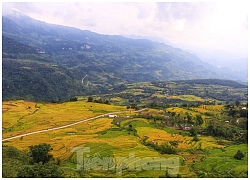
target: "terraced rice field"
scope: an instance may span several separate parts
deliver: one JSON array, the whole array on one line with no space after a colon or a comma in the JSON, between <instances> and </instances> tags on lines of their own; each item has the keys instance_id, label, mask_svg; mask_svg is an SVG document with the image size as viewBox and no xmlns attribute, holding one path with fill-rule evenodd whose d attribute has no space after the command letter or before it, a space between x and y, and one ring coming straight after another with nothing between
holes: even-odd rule
<instances>
[{"instance_id":1,"label":"terraced rice field","mask_svg":"<svg viewBox=\"0 0 250 180\"><path fill-rule=\"evenodd\" d=\"M209 154L204 161L198 162L193 166L196 168L202 170L207 173L216 177L216 175L220 174L221 176L228 177L243 177L241 178L247 177L248 172L248 168L247 164L248 160L248 151L247 146L246 144L243 144L239 145L234 145L227 147L223 149L213 149L209 151ZM246 155L243 159L239 160L234 159L233 157L239 149Z\"/></svg>"},{"instance_id":2,"label":"terraced rice field","mask_svg":"<svg viewBox=\"0 0 250 180\"><path fill-rule=\"evenodd\" d=\"M2 125L5 130L3 132L3 136L4 138L17 135L44 129L48 129L65 125L84 119L109 112L122 111L127 109L123 106L106 105L94 103L88 103L79 101L77 102L70 102L58 104L46 104L30 102L22 101L9 101L7 102L3 102L3 108L8 110L2 114L2 119L3 117Z\"/></svg>"},{"instance_id":3,"label":"terraced rice field","mask_svg":"<svg viewBox=\"0 0 250 180\"><path fill-rule=\"evenodd\" d=\"M185 101L201 101L202 102L210 100L208 99L204 99L200 97L193 95L180 95L178 96L172 96L169 98L174 99L179 99Z\"/></svg>"},{"instance_id":4,"label":"terraced rice field","mask_svg":"<svg viewBox=\"0 0 250 180\"><path fill-rule=\"evenodd\" d=\"M62 161L61 166L70 177L74 176L78 177L80 173L76 173L78 164L77 153L73 148L89 148L89 152L83 154L83 158L89 158L91 168L87 171L83 171L85 177L158 177L166 174L166 168L156 170L155 167L166 162L172 158L177 158L178 162L171 169L178 168L178 172L172 175L176 177L178 173L182 177L197 177L197 174L190 169L197 171L203 171L208 174L213 172L227 176L233 175L239 177L245 177L247 169L247 145L235 145L227 147L218 144L215 138L207 136L199 136L199 142L192 141L193 138L183 133L179 134L176 130L169 128L158 129L146 119L131 117L136 113L128 111L128 112L119 114L119 119L115 119L106 117L102 117L95 119L62 129L55 130L27 136L3 142L4 146L13 146L19 149L27 151L29 146L44 143L50 144L53 149L51 152L55 159L59 159ZM57 104L46 104L21 101L9 101L3 103L3 138L33 131L61 126L84 119L105 113L122 111L126 110L126 107L83 102L82 101ZM142 140L148 136L147 142L162 144L174 141L178 142L176 149L178 154L161 154L151 147L143 145ZM234 160L233 155L241 148L246 155L243 160ZM201 112L194 112L190 110L174 107L176 108L166 109L176 112L198 114ZM150 109L145 113L154 114L162 114L162 111ZM106 164L101 164L105 161L109 162ZM92 167L99 168L97 171ZM119 125L113 122L119 122ZM128 129L132 127L133 131ZM111 162L112 158L116 160ZM213 107L206 107L208 109Z\"/></svg>"}]
</instances>

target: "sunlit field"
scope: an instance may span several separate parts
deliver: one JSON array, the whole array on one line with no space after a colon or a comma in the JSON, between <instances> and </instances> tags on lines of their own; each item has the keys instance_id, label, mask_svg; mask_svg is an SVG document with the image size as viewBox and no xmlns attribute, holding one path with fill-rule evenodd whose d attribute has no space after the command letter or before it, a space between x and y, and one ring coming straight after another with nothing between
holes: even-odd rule
<instances>
[{"instance_id":1,"label":"sunlit field","mask_svg":"<svg viewBox=\"0 0 250 180\"><path fill-rule=\"evenodd\" d=\"M221 145L215 137L199 135L198 141L194 141L192 137L186 132L176 130L172 127L157 128L151 120L136 117L132 117L139 114L123 106L117 106L79 101L75 102L67 102L59 104L26 102L27 101L3 101L3 138L40 130L58 127L99 115L111 112L120 112L116 118L106 116L79 123L66 128L48 131L37 134L23 136L3 142L3 146L13 146L21 150L27 151L29 146L44 143L50 144L52 148L51 153L56 160L61 162L60 165L64 171L66 177L157 177L165 175L165 170L158 171L152 170L130 170L126 168L122 170L122 174L116 173L115 166L107 171L100 171L90 170L84 174L76 173L77 161L77 154L73 148L86 147L90 148L90 152L85 154L84 157L97 157L101 158L110 157L136 157L132 162L128 161L130 166L136 164L141 167L154 166L155 163L161 163L162 160L157 161L153 161L153 157L168 159L174 157L179 157L178 169L178 177L197 177L197 174L190 170L191 167L209 174L212 170L225 176L230 175L238 177L245 177L245 172L247 169L247 156L243 160L239 161L233 158L238 149L243 149L244 153L247 155L247 145L231 145L230 141L223 140L227 145ZM223 110L223 106L215 105L208 105L190 109L175 107L166 109L166 111L180 113L184 116L187 112L194 117L197 115L205 116L204 113L209 112L219 113ZM176 154L162 154L153 148L142 143L146 137L146 143L161 145L166 144L170 145L176 150ZM165 111L154 109L147 109L140 114L162 115ZM170 144L176 142L176 147ZM141 160L148 157L148 160L143 161ZM177 177L176 173L173 177Z\"/></svg>"},{"instance_id":2,"label":"sunlit field","mask_svg":"<svg viewBox=\"0 0 250 180\"><path fill-rule=\"evenodd\" d=\"M3 103L3 116L2 125L5 130L3 132L3 137L5 138L10 136L14 136L19 134L23 134L34 131L46 129L53 128L65 125L85 119L91 117L98 115L103 114L110 112L114 112L123 111L127 109L123 106L117 106L86 102L76 101L78 102L70 102L58 104L47 104L37 103L22 101L8 101Z\"/></svg>"},{"instance_id":3,"label":"sunlit field","mask_svg":"<svg viewBox=\"0 0 250 180\"><path fill-rule=\"evenodd\" d=\"M185 101L200 101L202 102L210 100L212 99L204 99L200 97L193 95L181 95L177 96L172 96L169 98L175 99L179 99Z\"/></svg>"}]
</instances>

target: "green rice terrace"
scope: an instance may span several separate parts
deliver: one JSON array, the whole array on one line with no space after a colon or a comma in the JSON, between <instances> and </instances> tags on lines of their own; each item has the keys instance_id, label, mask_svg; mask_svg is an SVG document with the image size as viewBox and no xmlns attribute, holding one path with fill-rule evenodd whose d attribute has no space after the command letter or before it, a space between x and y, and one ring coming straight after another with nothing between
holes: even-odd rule
<instances>
[{"instance_id":1,"label":"green rice terrace","mask_svg":"<svg viewBox=\"0 0 250 180\"><path fill-rule=\"evenodd\" d=\"M149 82L121 85L121 90L108 94L73 97L69 101L52 103L46 102L34 102L21 100L2 101L2 177L85 177L89 178L110 177L124 177L131 178L150 177L154 178L161 177L171 177L194 178L198 177L215 178L239 177L244 178L248 177L248 112L247 87L237 87L214 84L203 84L188 82L173 82Z\"/></svg>"}]
</instances>

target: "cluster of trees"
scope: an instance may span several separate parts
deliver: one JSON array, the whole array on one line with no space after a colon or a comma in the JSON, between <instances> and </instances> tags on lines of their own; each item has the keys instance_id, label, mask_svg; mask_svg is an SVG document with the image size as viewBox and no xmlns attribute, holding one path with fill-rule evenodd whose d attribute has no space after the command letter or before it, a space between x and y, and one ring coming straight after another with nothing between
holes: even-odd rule
<instances>
[{"instance_id":1,"label":"cluster of trees","mask_svg":"<svg viewBox=\"0 0 250 180\"><path fill-rule=\"evenodd\" d=\"M171 145L170 145L167 143L163 143L160 145L158 145L158 143L151 142L147 142L148 137L145 137L142 141L141 143L146 146L150 146L151 147L155 150L162 154L175 154L177 153L176 148L175 150L172 146L176 147L178 146L178 142L176 141L171 141Z\"/></svg>"},{"instance_id":2,"label":"cluster of trees","mask_svg":"<svg viewBox=\"0 0 250 180\"><path fill-rule=\"evenodd\" d=\"M98 98L100 99L95 99L91 96L89 96L87 100L87 102L92 102L104 104L110 104L110 101L106 99Z\"/></svg>"},{"instance_id":3,"label":"cluster of trees","mask_svg":"<svg viewBox=\"0 0 250 180\"><path fill-rule=\"evenodd\" d=\"M68 100L71 102L77 101L79 99L76 97L72 97Z\"/></svg>"},{"instance_id":4,"label":"cluster of trees","mask_svg":"<svg viewBox=\"0 0 250 180\"><path fill-rule=\"evenodd\" d=\"M244 157L245 157L244 153L240 150L238 150L236 154L234 156L235 159L240 160Z\"/></svg>"},{"instance_id":5,"label":"cluster of trees","mask_svg":"<svg viewBox=\"0 0 250 180\"><path fill-rule=\"evenodd\" d=\"M174 82L180 83L194 85L194 84L209 85L216 85L227 86L235 88L247 88L247 85L244 85L239 83L235 81L230 80L218 79L195 79L191 80L179 80Z\"/></svg>"},{"instance_id":6,"label":"cluster of trees","mask_svg":"<svg viewBox=\"0 0 250 180\"><path fill-rule=\"evenodd\" d=\"M247 101L248 97L247 90L247 85L241 84L237 82L229 80L211 79L197 79L195 80L188 80L168 81L152 82L152 84L156 87L164 88L164 90L162 90L162 94L175 95L191 94L197 96L204 98L210 98L219 100L232 102L236 99L243 101ZM218 93L218 88L220 88L220 93ZM174 87L170 85L174 83ZM212 102L208 102L212 104L214 103ZM231 89L230 91L227 89Z\"/></svg>"},{"instance_id":7,"label":"cluster of trees","mask_svg":"<svg viewBox=\"0 0 250 180\"><path fill-rule=\"evenodd\" d=\"M199 126L203 124L204 122L204 120L201 115L197 115L194 117L189 114L190 113L186 113L184 117L179 113L178 114L175 112L166 112L160 115L160 114L155 115L151 114L139 114L135 117L144 118L150 120L154 120L154 123L159 120L166 125L171 126L183 124L186 124Z\"/></svg>"},{"instance_id":8,"label":"cluster of trees","mask_svg":"<svg viewBox=\"0 0 250 180\"><path fill-rule=\"evenodd\" d=\"M60 160L55 161L54 157L49 153L51 150L51 146L48 144L44 143L38 145L30 146L28 152L23 152L13 147L4 147L3 150L3 177L10 178L10 177L14 178L18 177L19 178L58 178L63 177L63 171L59 168Z\"/></svg>"},{"instance_id":9,"label":"cluster of trees","mask_svg":"<svg viewBox=\"0 0 250 180\"><path fill-rule=\"evenodd\" d=\"M238 128L232 127L224 127L220 125L212 124L209 124L205 130L206 133L207 131L207 134L212 136L221 137L225 138L229 140L239 141L245 143L249 142L248 141L248 131L246 130L243 131Z\"/></svg>"},{"instance_id":10,"label":"cluster of trees","mask_svg":"<svg viewBox=\"0 0 250 180\"><path fill-rule=\"evenodd\" d=\"M63 173L61 169L60 169L58 165L61 162L55 162L53 155L52 155L48 153L52 150L50 145L45 143L41 144L32 146L29 146L29 153L32 158L31 164L23 166L18 172L17 176L20 178L58 178L63 177Z\"/></svg>"},{"instance_id":11,"label":"cluster of trees","mask_svg":"<svg viewBox=\"0 0 250 180\"><path fill-rule=\"evenodd\" d=\"M214 136L228 138L226 139L231 139L233 137L233 133L232 129L228 127L224 127L220 125L211 124L209 125L208 125L206 129L205 129L208 135Z\"/></svg>"},{"instance_id":12,"label":"cluster of trees","mask_svg":"<svg viewBox=\"0 0 250 180\"><path fill-rule=\"evenodd\" d=\"M166 111L161 114L140 114L136 116L139 117L154 121L153 125L157 127L172 126L178 125L180 126L184 124L190 127L192 127L189 132L191 136L195 137L198 133L206 135L209 135L217 137L221 137L230 140L246 143L248 142L248 109L241 106L239 101L235 101L234 105L231 104L225 105L225 110L221 112L223 117L224 118L219 120L213 119L215 120L206 121L206 127L202 127L201 125L204 124L204 118L199 114L193 115L189 113L183 114L178 113L174 112ZM211 116L212 118L216 118L213 114L205 113L206 116ZM223 122L231 118L227 125ZM194 140L198 140L196 137ZM227 119L223 119L226 117ZM159 125L159 121L161 122ZM165 117L168 116L168 118Z\"/></svg>"},{"instance_id":13,"label":"cluster of trees","mask_svg":"<svg viewBox=\"0 0 250 180\"><path fill-rule=\"evenodd\" d=\"M248 118L248 110L244 109L236 109L232 107L232 108L229 109L228 114L230 116L234 118L239 117L237 118L241 117L245 117Z\"/></svg>"}]
</instances>

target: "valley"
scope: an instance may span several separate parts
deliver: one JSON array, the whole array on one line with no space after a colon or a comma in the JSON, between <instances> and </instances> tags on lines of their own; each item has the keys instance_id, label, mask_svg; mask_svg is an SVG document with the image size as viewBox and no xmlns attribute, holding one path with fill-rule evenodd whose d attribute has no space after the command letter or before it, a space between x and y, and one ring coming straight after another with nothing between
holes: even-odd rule
<instances>
[{"instance_id":1,"label":"valley","mask_svg":"<svg viewBox=\"0 0 250 180\"><path fill-rule=\"evenodd\" d=\"M3 153L10 154L3 157L3 176L12 177L19 172L22 166L13 168L13 176L8 175L7 168L14 165L6 160L14 156L8 151L8 147L14 147L21 151L27 152L30 146L45 143L51 145L51 152L62 173L63 177L192 177L247 177L248 162L247 157L248 152L247 143L247 89L242 85L224 81L219 84L225 83L229 86L218 85L219 80L215 85L200 85L196 82L194 87L189 89L193 94L183 94L184 87L188 86L189 81L173 82L147 82L123 85L124 90L113 94L86 96L80 96L73 98L69 101L58 103L34 102L22 100L3 101L2 105L3 119L3 128L2 135ZM89 158L91 164L85 163L82 170L78 169L79 164L74 148L90 148L88 154L83 154L83 158ZM179 162L172 167L163 168L157 168L156 164L160 164L164 167L164 163L172 158L177 158ZM226 89L230 89L240 101L229 99L222 101L222 97L226 99L230 94L220 94ZM239 149L245 156L239 160L233 158ZM121 162L126 165L120 166L117 160L120 156L126 158ZM210 87L214 88L214 92L204 93L204 89ZM105 159L114 160L107 166ZM216 91L219 95L217 100L213 95ZM41 131L35 134L31 132ZM12 139L7 138L18 136ZM100 160L95 162L95 158ZM173 169L177 171L173 173Z\"/></svg>"},{"instance_id":2,"label":"valley","mask_svg":"<svg viewBox=\"0 0 250 180\"><path fill-rule=\"evenodd\" d=\"M122 88L123 84L141 82L187 80L198 79L228 79L241 82L242 78L230 71L222 71L218 68L203 61L196 55L168 45L144 39L131 39L120 36L115 36L98 34L87 30L82 30L70 27L60 26L49 24L36 20L24 15L17 16L3 16L3 60L2 64L3 74L2 80L3 92L3 100L20 99L24 99L32 101L60 102L75 96L83 95L102 94L108 94L112 89L117 90Z\"/></svg>"},{"instance_id":3,"label":"valley","mask_svg":"<svg viewBox=\"0 0 250 180\"><path fill-rule=\"evenodd\" d=\"M246 72L227 69L221 69L203 61L196 55L175 47L162 43L155 42L145 39L132 39L117 35L105 35L70 27L45 23L31 18L19 12L2 17L2 164L2 177L7 178L199 178L248 178L248 83L244 81Z\"/></svg>"}]
</instances>

